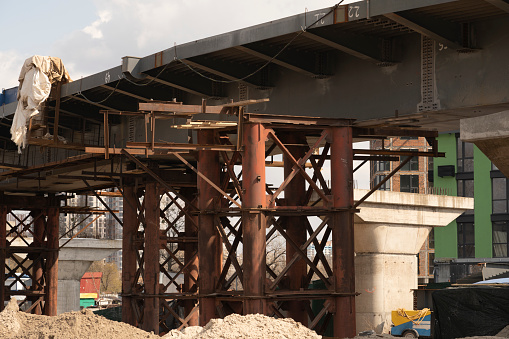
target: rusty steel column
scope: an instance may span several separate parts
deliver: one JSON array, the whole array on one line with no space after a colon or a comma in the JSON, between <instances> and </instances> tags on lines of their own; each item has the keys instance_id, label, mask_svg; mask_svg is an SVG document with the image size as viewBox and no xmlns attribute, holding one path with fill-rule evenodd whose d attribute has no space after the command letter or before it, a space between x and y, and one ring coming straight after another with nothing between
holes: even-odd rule
<instances>
[{"instance_id":1,"label":"rusty steel column","mask_svg":"<svg viewBox=\"0 0 509 339\"><path fill-rule=\"evenodd\" d=\"M56 207L49 207L47 210L47 220L46 224L48 257L46 264L46 277L47 279L45 289L45 301L44 314L50 316L57 316L57 299L58 277L59 234L59 209Z\"/></svg>"},{"instance_id":2,"label":"rusty steel column","mask_svg":"<svg viewBox=\"0 0 509 339\"><path fill-rule=\"evenodd\" d=\"M6 232L7 234L6 227L7 227L6 220L8 210L6 206L0 206L0 311L4 310L5 292L5 280L6 258L7 260L6 251L6 244L7 246L6 237Z\"/></svg>"},{"instance_id":3,"label":"rusty steel column","mask_svg":"<svg viewBox=\"0 0 509 339\"><path fill-rule=\"evenodd\" d=\"M285 198L285 204L288 206L303 206L305 203L306 193L305 180L302 175L297 174L289 183L284 190ZM307 235L305 221L305 216L296 216L285 217L286 231L289 237L299 246L303 245L307 239ZM298 160L306 154L306 146L307 142L304 135L293 133L285 133L280 135L282 141L295 159ZM302 284L307 276L307 266L305 260L298 260L287 273L289 284L289 290L298 291L302 288L308 288ZM292 318L306 326L308 321L308 316L306 311L304 302L295 300L288 301L288 317ZM284 178L288 177L291 174L294 163L284 155ZM296 252L293 246L287 243L286 248L286 263L290 262Z\"/></svg>"},{"instance_id":4,"label":"rusty steel column","mask_svg":"<svg viewBox=\"0 0 509 339\"><path fill-rule=\"evenodd\" d=\"M221 272L222 262L222 245L219 233L214 224L215 215L214 210L220 206L220 202L221 194L202 178L199 175L197 180L198 196L198 207L200 211L199 220L198 243L200 276L199 280L200 310L199 320L201 326L205 326L211 319L216 317L216 301L214 297L208 296L215 292L215 288ZM215 151L207 151L201 150L198 155L198 171L203 174L216 185L220 186L220 171L219 152ZM214 131L210 130L200 130L198 133L198 144L215 144Z\"/></svg>"},{"instance_id":5,"label":"rusty steel column","mask_svg":"<svg viewBox=\"0 0 509 339\"><path fill-rule=\"evenodd\" d=\"M145 219L146 223L145 227L144 250L144 307L143 309L144 313L142 329L149 332L152 331L156 334L159 334L159 297L155 296L159 294L159 275L160 267L159 260L160 238L160 204L156 182L146 183L145 194Z\"/></svg>"},{"instance_id":6,"label":"rusty steel column","mask_svg":"<svg viewBox=\"0 0 509 339\"><path fill-rule=\"evenodd\" d=\"M334 337L345 338L353 338L356 334L355 298L354 242L353 203L353 165L352 132L351 127L335 127L331 130L331 192L333 196L333 208L338 210L332 213L333 225L332 235L333 261L333 269L335 288L335 293L346 294L335 298L334 331Z\"/></svg>"},{"instance_id":7,"label":"rusty steel column","mask_svg":"<svg viewBox=\"0 0 509 339\"><path fill-rule=\"evenodd\" d=\"M198 256L194 256L197 250L197 243L193 242L184 242L184 262L185 264L189 263L188 270L184 274L184 281L183 292L187 293L192 292L196 292L198 287L194 281L198 280L199 264L199 260ZM197 210L192 206L186 206L189 216L185 216L185 229L184 234L186 238L197 238L198 232L196 225L198 224L198 218L190 215ZM196 188L184 188L179 192L189 201L193 202L196 192ZM184 301L184 312L185 316L189 315L195 306L195 301L192 299L188 299ZM188 320L188 326L199 326L199 312L195 312Z\"/></svg>"},{"instance_id":8,"label":"rusty steel column","mask_svg":"<svg viewBox=\"0 0 509 339\"><path fill-rule=\"evenodd\" d=\"M137 265L136 254L137 251L135 247L134 240L136 237L139 226L137 208L137 196L133 186L125 186L123 192L124 192L123 197L124 201L123 206L123 225L122 248L122 321L137 327L136 317L135 317L132 303L133 299L129 295L133 293L133 287L135 284L135 278Z\"/></svg>"},{"instance_id":9,"label":"rusty steel column","mask_svg":"<svg viewBox=\"0 0 509 339\"><path fill-rule=\"evenodd\" d=\"M41 215L42 210L32 210L31 214L33 218L37 218L34 222L34 237L33 241L34 247L43 247L44 239L44 231L45 229L44 216ZM44 283L43 278L43 271L42 262L40 261L34 265L33 270L33 276L34 282L32 282L32 289L36 291L41 291ZM42 315L42 306L40 303L34 308L33 313L35 314ZM36 299L34 297L34 302Z\"/></svg>"},{"instance_id":10,"label":"rusty steel column","mask_svg":"<svg viewBox=\"0 0 509 339\"><path fill-rule=\"evenodd\" d=\"M260 210L266 207L265 150L266 131L263 124L244 124L244 152L242 166L244 195L242 204L243 248L243 285L245 298L244 303L244 314L257 313L266 314L268 310L264 296L265 292L266 268L266 217L264 212Z\"/></svg>"}]
</instances>

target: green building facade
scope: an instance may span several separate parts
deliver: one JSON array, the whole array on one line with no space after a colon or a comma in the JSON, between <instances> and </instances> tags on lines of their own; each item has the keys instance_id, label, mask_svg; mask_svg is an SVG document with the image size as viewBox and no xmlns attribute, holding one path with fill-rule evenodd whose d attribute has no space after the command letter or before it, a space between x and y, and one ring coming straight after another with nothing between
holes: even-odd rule
<instances>
[{"instance_id":1,"label":"green building facade","mask_svg":"<svg viewBox=\"0 0 509 339\"><path fill-rule=\"evenodd\" d=\"M461 142L457 133L441 134L438 138L439 151L446 154L445 158L435 158L433 172L434 186L449 195L470 197L474 198L474 210L466 212L448 226L435 229L435 259L439 261L448 258L465 263L490 262L489 258L497 258L496 261L504 261L503 258L508 259L508 223L509 219L508 208L508 197L507 180L481 151L474 144Z\"/></svg>"}]
</instances>

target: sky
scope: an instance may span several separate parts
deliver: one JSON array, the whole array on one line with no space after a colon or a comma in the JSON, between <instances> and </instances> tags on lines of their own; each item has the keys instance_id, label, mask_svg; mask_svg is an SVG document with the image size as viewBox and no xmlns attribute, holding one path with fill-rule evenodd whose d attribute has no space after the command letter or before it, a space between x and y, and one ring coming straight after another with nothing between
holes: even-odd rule
<instances>
[{"instance_id":1,"label":"sky","mask_svg":"<svg viewBox=\"0 0 509 339\"><path fill-rule=\"evenodd\" d=\"M17 79L24 60L34 55L39 55L60 57L73 80L77 79L120 65L122 57L127 56L143 57L168 48L175 44L180 44L294 15L305 12L334 6L339 0L259 0L255 1L211 0L195 0L191 1L175 0L35 0L14 1L0 0L0 30L2 34L0 45L0 88L10 88L19 85ZM357 187L368 188L369 182L369 170L366 164L356 175ZM342 4L354 2L354 0L345 0ZM356 147L368 148L365 143Z\"/></svg>"},{"instance_id":2,"label":"sky","mask_svg":"<svg viewBox=\"0 0 509 339\"><path fill-rule=\"evenodd\" d=\"M0 0L0 30L2 34L0 46L0 88L8 88L17 86L17 77L25 59L35 54L60 57L74 80L119 65L123 56L133 56L142 57L163 50L172 46L250 26L313 10L334 6L340 0L259 0L255 1L211 0L195 0L191 1L175 0L34 0L14 1Z\"/></svg>"}]
</instances>

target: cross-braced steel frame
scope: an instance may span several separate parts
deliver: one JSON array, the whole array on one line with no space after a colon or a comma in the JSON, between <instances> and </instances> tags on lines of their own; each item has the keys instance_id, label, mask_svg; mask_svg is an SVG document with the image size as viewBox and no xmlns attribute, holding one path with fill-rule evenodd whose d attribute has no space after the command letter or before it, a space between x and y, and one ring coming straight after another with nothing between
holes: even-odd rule
<instances>
[{"instance_id":1,"label":"cross-braced steel frame","mask_svg":"<svg viewBox=\"0 0 509 339\"><path fill-rule=\"evenodd\" d=\"M56 315L57 311L58 252L59 248L59 200L54 197L19 197L0 195L0 272L6 272L0 276L0 312L4 307L4 302L14 297L20 300L19 307L26 312L35 314Z\"/></svg>"},{"instance_id":2,"label":"cross-braced steel frame","mask_svg":"<svg viewBox=\"0 0 509 339\"><path fill-rule=\"evenodd\" d=\"M384 159L395 160L394 152L378 151L354 151L351 144L354 136L384 137L382 130L353 128L351 120L271 116L244 114L242 108L237 107L239 122L236 129L197 127L197 144L189 144L185 150L195 149L195 160L182 153L182 145L160 145L153 143L142 144L155 155L161 146L165 156L173 157L197 174L196 189L177 189L178 184L163 180L157 173L157 164L141 162L134 154L144 154L126 147L120 153L151 177L141 186L128 184L123 187L124 204L123 291L123 321L157 332L170 330L168 320L176 321L178 329L188 325L206 324L210 319L234 313L259 313L279 317L291 317L320 333L333 321L335 337L355 336L355 291L353 215L358 207L377 187L355 204L353 200L353 159L369 160ZM279 187L272 187L266 180L266 159L273 154L282 154L284 177ZM286 262L278 267L267 261L267 243L276 236L284 240ZM407 163L413 155L437 156L436 142L429 138L434 150L428 154L400 154L408 156L385 180ZM167 293L167 287L172 284L177 288L177 293ZM332 243L332 254L326 255L327 242ZM178 275L184 275L184 282L179 285L176 281ZM159 276L167 276L166 285L160 283ZM170 216L165 212L171 209L175 212ZM162 204L161 196L166 196L166 203ZM321 284L323 289L314 288Z\"/></svg>"},{"instance_id":3,"label":"cross-braced steel frame","mask_svg":"<svg viewBox=\"0 0 509 339\"><path fill-rule=\"evenodd\" d=\"M233 313L259 313L281 317L290 316L316 330L320 324L323 329L331 318L335 316L339 335L352 335L344 329L355 329L353 250L352 130L348 120L336 120L337 127L315 126L300 127L295 134L295 123L273 123L260 120L243 124L243 148L233 152L206 149L198 151L196 168L177 152L172 154L198 174L196 200L172 189L171 183L166 183L151 169L124 149L123 154L152 176L153 182L146 184L141 195L137 195L132 185L124 187L124 220L123 277L123 320L153 331L166 330L165 321L170 316L178 321L181 327L197 323L197 305L199 305L199 324L206 324L210 319ZM279 188L268 188L265 176L265 158L272 153L284 154L285 179ZM280 235L286 242L286 265L276 272L266 263L266 241L275 235ZM167 286L161 286L157 278L161 272L169 277L169 284L175 284L175 276L168 274L167 263L172 260L178 264L178 274L185 273L185 282L174 295L165 292ZM198 130L198 145L233 145L235 140L230 140L228 132L209 130ZM333 174L329 188L320 170L329 158ZM335 244L331 263L326 259L323 251L325 244L331 236ZM325 290L318 291L308 288L314 276L324 283ZM170 249L167 233L173 231L181 245ZM170 205L178 209L174 220L169 220L164 212ZM321 298L323 305L320 311L314 313L311 302ZM173 227L179 218L185 220L185 231L177 230ZM161 208L160 193L169 197L170 204ZM311 163L312 175L303 169L306 162ZM308 258L309 245L314 245L315 255ZM233 283L240 280L242 288L233 289ZM180 314L174 306L180 303L184 312ZM309 221L310 216L321 221L316 225ZM165 230L158 223L163 219L168 226ZM160 252L168 253L166 261L160 258ZM183 260L177 256L177 251L184 251ZM168 303L167 299L176 299L180 301Z\"/></svg>"}]
</instances>

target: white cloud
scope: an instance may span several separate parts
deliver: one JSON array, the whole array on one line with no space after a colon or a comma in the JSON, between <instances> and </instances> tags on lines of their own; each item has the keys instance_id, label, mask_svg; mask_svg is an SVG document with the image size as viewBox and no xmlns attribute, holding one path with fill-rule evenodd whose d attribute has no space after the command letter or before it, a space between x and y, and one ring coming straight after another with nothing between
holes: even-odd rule
<instances>
[{"instance_id":1,"label":"white cloud","mask_svg":"<svg viewBox=\"0 0 509 339\"><path fill-rule=\"evenodd\" d=\"M101 30L101 25L110 21L112 16L110 11L103 10L98 13L99 18L90 25L85 27L82 32L89 34L93 39L99 39L103 38L103 34Z\"/></svg>"},{"instance_id":2,"label":"white cloud","mask_svg":"<svg viewBox=\"0 0 509 339\"><path fill-rule=\"evenodd\" d=\"M84 27L67 33L64 37L59 39L45 49L45 54L62 58L72 78L76 79L120 65L122 57L127 55L142 57L171 47L174 43L181 44L238 29L301 13L307 9L312 10L333 6L337 1L323 0L277 0L242 1L234 0L196 0L192 1L176 0L108 0L93 0L97 16ZM13 55L2 55L1 62L8 62L14 66L14 74L18 73L24 59L30 55L7 61ZM7 81L7 76L0 72L0 86L15 86L18 82ZM32 54L38 53L34 50Z\"/></svg>"}]
</instances>

